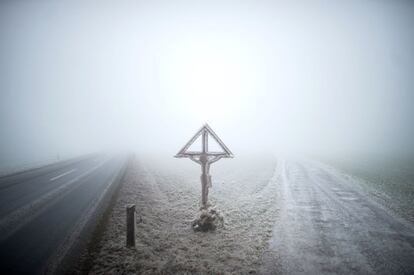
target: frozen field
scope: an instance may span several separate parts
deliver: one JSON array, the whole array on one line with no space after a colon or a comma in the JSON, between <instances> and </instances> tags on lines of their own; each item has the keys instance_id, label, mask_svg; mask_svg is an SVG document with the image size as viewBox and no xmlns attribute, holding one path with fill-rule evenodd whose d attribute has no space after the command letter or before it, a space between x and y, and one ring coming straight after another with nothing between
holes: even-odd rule
<instances>
[{"instance_id":1,"label":"frozen field","mask_svg":"<svg viewBox=\"0 0 414 275\"><path fill-rule=\"evenodd\" d=\"M271 159L222 160L212 166L213 186L210 190L209 200L224 216L224 228L218 228L215 232L205 233L195 233L191 228L191 222L198 212L200 195L200 167L189 160L172 159L162 162L155 160L143 162L137 160L130 169L120 193L120 198L114 209L104 236L103 246L91 273L117 273L122 271L141 274L186 272L215 273L232 273L236 274L254 272L259 268L262 255L271 236L272 228L277 216L277 189L275 173L276 161ZM135 203L142 221L137 226L137 250L125 249L125 204Z\"/></svg>"},{"instance_id":2,"label":"frozen field","mask_svg":"<svg viewBox=\"0 0 414 275\"><path fill-rule=\"evenodd\" d=\"M144 162L138 158L133 162L127 174L103 236L100 249L90 270L90 274L151 274L220 273L245 274L249 273L286 274L412 274L414 270L414 225L396 215L377 200L378 194L374 196L362 186L359 180L320 163L304 160L287 160L268 158L247 158L242 156L229 160L222 160L212 166L213 185L208 198L224 217L224 227L208 233L192 232L191 223L198 213L200 195L199 166L187 160L153 158ZM136 250L125 248L125 204L137 204L138 217Z\"/></svg>"}]
</instances>

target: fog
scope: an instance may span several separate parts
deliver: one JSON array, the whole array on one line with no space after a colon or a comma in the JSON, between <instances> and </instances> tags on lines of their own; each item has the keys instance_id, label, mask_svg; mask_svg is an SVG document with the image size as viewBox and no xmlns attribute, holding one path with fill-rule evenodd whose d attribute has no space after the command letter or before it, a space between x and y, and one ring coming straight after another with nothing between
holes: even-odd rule
<instances>
[{"instance_id":1,"label":"fog","mask_svg":"<svg viewBox=\"0 0 414 275\"><path fill-rule=\"evenodd\" d=\"M114 148L161 154L171 158L206 121L235 154L292 152L310 154L412 154L414 150L414 92L414 3L410 1L0 1L0 130L0 166L39 161L48 158L61 158Z\"/></svg>"}]
</instances>

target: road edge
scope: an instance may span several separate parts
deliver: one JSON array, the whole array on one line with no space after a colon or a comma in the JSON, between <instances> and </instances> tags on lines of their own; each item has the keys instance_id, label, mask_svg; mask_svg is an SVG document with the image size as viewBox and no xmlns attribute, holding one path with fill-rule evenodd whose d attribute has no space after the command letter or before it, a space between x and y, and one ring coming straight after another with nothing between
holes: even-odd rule
<instances>
[{"instance_id":1,"label":"road edge","mask_svg":"<svg viewBox=\"0 0 414 275\"><path fill-rule=\"evenodd\" d=\"M109 187L97 203L94 208L89 219L77 230L70 235L66 242L69 245L63 245L58 253L49 260L49 263L43 273L46 274L87 274L89 271L92 265L93 256L99 247L100 238L102 238L104 229L114 204L116 201L121 186L127 170L130 165L132 157L130 154L126 160L122 168L114 177Z\"/></svg>"}]
</instances>

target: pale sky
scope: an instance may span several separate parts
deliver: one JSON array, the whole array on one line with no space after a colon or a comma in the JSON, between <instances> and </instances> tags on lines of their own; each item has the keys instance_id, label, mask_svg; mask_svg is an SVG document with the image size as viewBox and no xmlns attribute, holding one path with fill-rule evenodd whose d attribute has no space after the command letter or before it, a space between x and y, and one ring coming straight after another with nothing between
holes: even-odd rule
<instances>
[{"instance_id":1,"label":"pale sky","mask_svg":"<svg viewBox=\"0 0 414 275\"><path fill-rule=\"evenodd\" d=\"M1 128L0 163L38 159L54 155L79 154L112 147L134 148L138 150L163 152L172 156L206 121L237 156L237 152L290 151L309 153L327 153L360 152L365 153L414 152L414 31L414 1L131 1L0 1L0 124Z\"/></svg>"}]
</instances>

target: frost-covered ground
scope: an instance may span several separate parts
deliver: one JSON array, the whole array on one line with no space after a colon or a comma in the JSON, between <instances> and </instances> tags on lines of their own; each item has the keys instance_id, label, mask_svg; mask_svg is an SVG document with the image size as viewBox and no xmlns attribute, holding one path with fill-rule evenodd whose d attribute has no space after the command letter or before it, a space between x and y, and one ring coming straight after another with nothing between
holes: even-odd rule
<instances>
[{"instance_id":1,"label":"frost-covered ground","mask_svg":"<svg viewBox=\"0 0 414 275\"><path fill-rule=\"evenodd\" d=\"M92 274L101 273L130 273L145 274L162 273L166 274L179 273L229 273L240 274L257 272L261 263L261 258L271 236L273 225L277 217L278 206L276 160L271 158L238 157L238 159L222 160L214 164L211 169L213 184L209 194L209 200L220 212L224 217L224 228L219 228L214 232L192 232L191 223L198 213L200 194L200 169L198 165L186 159L170 159L135 160L120 191L119 198L113 210L103 237L102 246L91 271ZM125 248L125 204L136 203L138 220L143 219L137 226L137 244L135 250Z\"/></svg>"},{"instance_id":2,"label":"frost-covered ground","mask_svg":"<svg viewBox=\"0 0 414 275\"><path fill-rule=\"evenodd\" d=\"M187 159L159 158L139 158L134 161L127 174L103 237L100 249L91 270L92 274L184 274L188 273L233 274L259 273L270 274L414 274L414 225L386 206L383 202L392 198L378 190L367 189L365 184L359 179L322 163L308 160L293 160L239 156L234 159L220 161L212 166L213 185L208 198L224 217L225 226L209 233L192 232L191 223L198 213L200 194L200 167ZM137 226L137 249L126 249L125 244L125 205L136 203L140 222Z\"/></svg>"}]
</instances>

